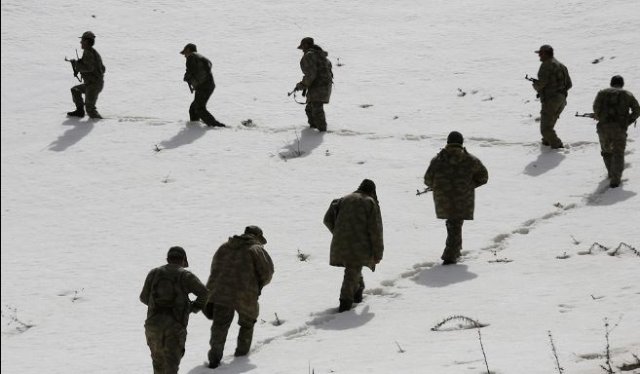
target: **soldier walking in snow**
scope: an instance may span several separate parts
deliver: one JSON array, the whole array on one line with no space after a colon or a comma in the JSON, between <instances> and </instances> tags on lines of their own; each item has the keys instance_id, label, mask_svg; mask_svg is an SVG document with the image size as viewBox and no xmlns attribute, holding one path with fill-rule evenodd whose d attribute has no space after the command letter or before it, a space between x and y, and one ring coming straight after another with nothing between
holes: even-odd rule
<instances>
[{"instance_id":1,"label":"soldier walking in snow","mask_svg":"<svg viewBox=\"0 0 640 374\"><path fill-rule=\"evenodd\" d=\"M598 93L593 104L594 118L598 121L597 128L601 149L601 154L605 164L610 180L610 187L614 188L620 186L624 165L624 154L626 146L627 130L628 126L635 121L640 115L640 105L631 92L623 89L624 84L624 80L622 76L617 75L611 78L610 87L602 90Z\"/></svg>"},{"instance_id":2,"label":"soldier walking in snow","mask_svg":"<svg viewBox=\"0 0 640 374\"><path fill-rule=\"evenodd\" d=\"M475 200L475 188L486 184L488 180L488 172L480 160L467 152L463 145L463 137L461 133L454 131L448 135L446 147L439 152L437 156L433 158L424 176L424 184L433 190L433 196L437 218L446 220L447 236L445 249L442 255L443 265L455 264L459 258L462 246L462 227L464 220L473 220Z\"/></svg>"},{"instance_id":3,"label":"soldier walking in snow","mask_svg":"<svg viewBox=\"0 0 640 374\"><path fill-rule=\"evenodd\" d=\"M341 198L333 200L324 217L324 223L333 235L330 250L330 266L345 267L339 302L339 312L343 312L351 309L353 302L358 303L362 301L365 286L362 275L363 266L369 267L373 271L382 258L384 249L383 238L383 225L374 182L368 179L364 179L356 191Z\"/></svg>"},{"instance_id":4,"label":"soldier walking in snow","mask_svg":"<svg viewBox=\"0 0 640 374\"><path fill-rule=\"evenodd\" d=\"M186 59L186 71L183 80L188 83L191 91L195 93L193 102L191 103L189 111L190 121L195 121L202 120L208 127L226 127L224 124L216 120L206 107L208 101L215 89L215 84L211 69L212 67L210 60L197 52L196 44L188 43L180 53L184 55Z\"/></svg>"},{"instance_id":5,"label":"soldier walking in snow","mask_svg":"<svg viewBox=\"0 0 640 374\"><path fill-rule=\"evenodd\" d=\"M572 88L572 83L567 69L564 65L554 58L554 49L549 45L542 45L536 52L539 56L541 63L538 73L538 79L533 81L533 87L537 92L541 102L541 106L540 129L542 137L542 144L549 146L554 149L563 148L563 144L557 135L554 129L556 122L566 105L567 101L568 90Z\"/></svg>"},{"instance_id":6,"label":"soldier walking in snow","mask_svg":"<svg viewBox=\"0 0 640 374\"><path fill-rule=\"evenodd\" d=\"M96 108L97 99L104 86L104 82L103 77L106 69L102 62L101 56L93 47L95 43L95 33L88 31L81 36L81 47L83 51L82 57L78 60L74 59L70 60L74 71L74 75L80 74L82 79L83 83L75 86L71 88L72 97L77 109L66 114L71 117L84 117L86 108L86 112L90 118L98 119L102 118ZM86 95L83 102L82 94Z\"/></svg>"},{"instance_id":7,"label":"soldier walking in snow","mask_svg":"<svg viewBox=\"0 0 640 374\"><path fill-rule=\"evenodd\" d=\"M207 300L208 292L206 288L196 276L185 269L188 265L186 253L182 247L174 246L169 249L167 256L167 265L156 268L150 271L146 278L140 297L141 302L148 306L147 317L145 324L145 332L147 343L151 351L154 373L159 374L178 374L179 364L184 354L188 322L190 313L196 313L203 308ZM194 293L197 297L195 301L191 302L188 295Z\"/></svg>"},{"instance_id":8,"label":"soldier walking in snow","mask_svg":"<svg viewBox=\"0 0 640 374\"><path fill-rule=\"evenodd\" d=\"M264 286L270 283L274 272L273 262L264 247L267 242L261 229L256 226L247 226L243 235L235 235L218 248L212 260L210 275L206 286L210 291L208 300L205 310L209 317L213 319L211 330L210 347L208 354L209 368L214 368L218 367L222 358L228 331L236 311L239 315L238 323L240 327L237 339L237 345L234 355L238 357L247 355L251 347L254 325L259 314L259 308L258 299Z\"/></svg>"},{"instance_id":9,"label":"soldier walking in snow","mask_svg":"<svg viewBox=\"0 0 640 374\"><path fill-rule=\"evenodd\" d=\"M322 132L326 131L327 125L323 105L329 103L333 81L332 65L327 57L328 53L319 46L314 44L314 39L310 37L304 37L297 48L303 50L303 56L300 62L300 66L304 75L301 81L296 84L295 91L302 91L303 96L306 96L306 106L305 111L308 118L308 122L311 128L315 128Z\"/></svg>"}]
</instances>

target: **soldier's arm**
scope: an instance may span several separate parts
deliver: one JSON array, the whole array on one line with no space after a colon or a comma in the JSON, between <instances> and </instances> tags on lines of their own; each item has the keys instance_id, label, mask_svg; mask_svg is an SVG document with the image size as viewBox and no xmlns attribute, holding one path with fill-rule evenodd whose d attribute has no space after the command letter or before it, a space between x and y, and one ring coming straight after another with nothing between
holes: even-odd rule
<instances>
[{"instance_id":1,"label":"soldier's arm","mask_svg":"<svg viewBox=\"0 0 640 374\"><path fill-rule=\"evenodd\" d=\"M332 234L335 227L335 221L337 217L338 211L339 199L335 199L331 202L330 206L325 214L323 221L325 225L329 230Z\"/></svg>"},{"instance_id":2,"label":"soldier's arm","mask_svg":"<svg viewBox=\"0 0 640 374\"><path fill-rule=\"evenodd\" d=\"M152 269L148 274L145 280L145 282L142 291L140 295L140 300L143 304L148 305L150 297L151 287L153 279L155 273Z\"/></svg>"},{"instance_id":3,"label":"soldier's arm","mask_svg":"<svg viewBox=\"0 0 640 374\"><path fill-rule=\"evenodd\" d=\"M185 81L195 87L198 83L196 78L197 76L198 62L196 56L192 55L187 58L186 63L186 71L184 77L184 81Z\"/></svg>"},{"instance_id":4,"label":"soldier's arm","mask_svg":"<svg viewBox=\"0 0 640 374\"><path fill-rule=\"evenodd\" d=\"M424 179L424 183L427 187L432 188L433 188L434 180L434 165L435 157L431 162L426 172L425 173Z\"/></svg>"},{"instance_id":5,"label":"soldier's arm","mask_svg":"<svg viewBox=\"0 0 640 374\"><path fill-rule=\"evenodd\" d=\"M313 82L316 78L317 74L317 65L314 58L313 58L312 54L308 53L303 56L300 63L301 69L304 75L300 83L307 88L310 87Z\"/></svg>"},{"instance_id":6,"label":"soldier's arm","mask_svg":"<svg viewBox=\"0 0 640 374\"><path fill-rule=\"evenodd\" d=\"M76 70L81 73L86 73L91 72L93 71L95 67L95 63L96 59L93 53L89 51L85 50L81 59L77 61L76 66Z\"/></svg>"},{"instance_id":7,"label":"soldier's arm","mask_svg":"<svg viewBox=\"0 0 640 374\"><path fill-rule=\"evenodd\" d=\"M381 211L377 203L373 202L374 205L372 211L369 229L369 233L371 240L374 260L375 264L381 261L383 257L384 248L383 235L383 227L381 215Z\"/></svg>"},{"instance_id":8,"label":"soldier's arm","mask_svg":"<svg viewBox=\"0 0 640 374\"><path fill-rule=\"evenodd\" d=\"M488 182L488 172L486 168L479 159L476 159L476 165L475 167L476 169L473 176L474 182L476 188L485 184Z\"/></svg>"},{"instance_id":9,"label":"soldier's arm","mask_svg":"<svg viewBox=\"0 0 640 374\"><path fill-rule=\"evenodd\" d=\"M193 273L186 271L184 279L185 283L185 289L191 294L196 295L196 299L191 303L191 312L196 313L204 308L207 301L208 295L208 290L197 277Z\"/></svg>"},{"instance_id":10,"label":"soldier's arm","mask_svg":"<svg viewBox=\"0 0 640 374\"><path fill-rule=\"evenodd\" d=\"M593 110L595 117L596 120L600 119L599 118L599 113L601 112L602 108L603 97L603 93L601 90L596 96L596 97L593 104Z\"/></svg>"},{"instance_id":11,"label":"soldier's arm","mask_svg":"<svg viewBox=\"0 0 640 374\"><path fill-rule=\"evenodd\" d=\"M260 246L254 246L251 251L254 261L254 267L255 267L258 284L260 290L270 282L274 273L274 265L272 259L264 248Z\"/></svg>"},{"instance_id":12,"label":"soldier's arm","mask_svg":"<svg viewBox=\"0 0 640 374\"><path fill-rule=\"evenodd\" d=\"M533 83L533 85L534 89L538 92L542 91L544 88L549 82L551 74L551 64L547 64L543 63L540 67L538 73L538 80Z\"/></svg>"},{"instance_id":13,"label":"soldier's arm","mask_svg":"<svg viewBox=\"0 0 640 374\"><path fill-rule=\"evenodd\" d=\"M631 109L630 119L629 124L630 124L636 121L640 116L640 106L637 100L633 95L633 94L629 93L631 101L630 105Z\"/></svg>"}]
</instances>

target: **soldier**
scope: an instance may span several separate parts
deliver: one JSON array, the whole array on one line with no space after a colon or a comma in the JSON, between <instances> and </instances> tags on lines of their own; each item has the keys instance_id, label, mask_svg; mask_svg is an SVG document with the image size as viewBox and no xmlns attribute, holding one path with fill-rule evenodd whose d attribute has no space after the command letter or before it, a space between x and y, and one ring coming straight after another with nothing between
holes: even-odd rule
<instances>
[{"instance_id":1,"label":"soldier","mask_svg":"<svg viewBox=\"0 0 640 374\"><path fill-rule=\"evenodd\" d=\"M186 71L183 80L188 83L191 91L195 92L194 99L189 109L190 121L195 121L202 120L208 127L226 127L224 124L216 120L212 114L206 108L207 103L215 88L214 78L211 71L212 65L209 59L198 53L196 45L192 43L188 43L180 53L184 55L186 59Z\"/></svg>"},{"instance_id":2,"label":"soldier","mask_svg":"<svg viewBox=\"0 0 640 374\"><path fill-rule=\"evenodd\" d=\"M83 83L75 86L71 88L72 97L77 109L67 113L67 116L84 118L86 106L86 111L90 118L97 119L102 118L96 108L96 103L99 95L103 88L104 84L103 77L106 69L102 62L101 56L93 47L95 43L95 33L88 31L81 36L81 47L83 51L82 57L78 60L74 59L70 60L75 74L80 73ZM82 94L86 94L83 102Z\"/></svg>"},{"instance_id":3,"label":"soldier","mask_svg":"<svg viewBox=\"0 0 640 374\"><path fill-rule=\"evenodd\" d=\"M314 44L314 39L310 37L304 37L297 48L303 50L303 56L300 62L300 66L304 75L301 81L296 84L295 89L297 91L302 90L303 96L306 96L306 106L305 111L308 118L308 122L311 128L315 128L322 132L326 132L327 126L323 105L329 103L333 82L332 65L327 57L328 53L319 46Z\"/></svg>"},{"instance_id":4,"label":"soldier","mask_svg":"<svg viewBox=\"0 0 640 374\"><path fill-rule=\"evenodd\" d=\"M146 278L140 297L141 302L148 306L147 317L145 324L145 332L147 343L151 351L154 373L159 374L178 373L179 365L184 354L189 314L198 312L205 305L208 293L207 289L195 275L183 268L189 267L185 250L181 247L175 246L169 249L167 256L167 265L156 268L150 271ZM189 294L195 294L197 298L192 303L189 298Z\"/></svg>"},{"instance_id":5,"label":"soldier","mask_svg":"<svg viewBox=\"0 0 640 374\"><path fill-rule=\"evenodd\" d=\"M475 188L486 184L488 180L488 172L480 160L467 152L463 145L463 137L461 133L454 131L448 135L446 147L439 152L437 156L432 159L424 177L424 184L433 190L433 196L437 218L446 220L447 236L445 249L442 255L443 265L455 264L459 258L462 246L462 226L464 220L473 220L475 193Z\"/></svg>"},{"instance_id":6,"label":"soldier","mask_svg":"<svg viewBox=\"0 0 640 374\"><path fill-rule=\"evenodd\" d=\"M253 328L259 314L259 308L258 299L264 286L270 283L274 272L273 262L264 247L267 242L261 229L256 226L248 226L242 235L233 236L217 250L212 261L210 275L206 286L210 291L206 310L213 320L211 329L210 348L208 354L209 368L217 368L221 361L229 327L234 317L234 311L238 313L240 329L237 338L236 357L247 355L250 349L253 335Z\"/></svg>"},{"instance_id":7,"label":"soldier","mask_svg":"<svg viewBox=\"0 0 640 374\"><path fill-rule=\"evenodd\" d=\"M554 149L563 148L563 143L558 137L554 129L556 122L566 105L566 99L568 94L568 90L573 86L567 69L564 65L554 58L554 53L553 48L549 45L542 45L536 52L539 56L541 63L538 73L538 79L533 81L533 87L537 92L541 102L541 106L540 129L542 137L542 144L549 146Z\"/></svg>"},{"instance_id":8,"label":"soldier","mask_svg":"<svg viewBox=\"0 0 640 374\"><path fill-rule=\"evenodd\" d=\"M340 294L338 312L343 312L351 309L353 303L358 303L362 301L364 288L365 287L362 275L362 266L368 267L373 271L382 258L384 249L383 238L383 227L380 208L377 197L375 183L368 179L364 179L356 191L341 198L333 200L324 217L324 223L332 234L332 238L330 250L330 265L345 268Z\"/></svg>"},{"instance_id":9,"label":"soldier","mask_svg":"<svg viewBox=\"0 0 640 374\"><path fill-rule=\"evenodd\" d=\"M601 154L605 164L610 180L610 187L615 188L620 185L624 166L624 154L626 146L627 130L628 126L635 121L640 115L640 105L631 92L623 89L624 84L624 80L622 76L617 75L611 78L610 85L612 87L599 91L593 103L594 117L598 121L597 130L601 147Z\"/></svg>"}]
</instances>

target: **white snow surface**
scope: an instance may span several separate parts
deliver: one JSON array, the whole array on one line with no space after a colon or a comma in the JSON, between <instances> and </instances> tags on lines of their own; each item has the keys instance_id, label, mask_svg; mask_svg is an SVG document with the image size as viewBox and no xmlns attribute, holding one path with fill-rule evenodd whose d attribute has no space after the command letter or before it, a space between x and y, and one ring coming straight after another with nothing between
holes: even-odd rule
<instances>
[{"instance_id":1,"label":"white snow surface","mask_svg":"<svg viewBox=\"0 0 640 374\"><path fill-rule=\"evenodd\" d=\"M605 319L609 320L611 361L614 370L640 353L640 256L621 242L638 250L640 214L639 128L630 126L623 186L609 190L593 120L574 117L575 111L588 112L597 91L608 86L611 75L622 74L630 91L640 95L640 2L636 0L346 1L65 1L2 0L2 149L1 364L3 373L139 373L152 371L143 325L147 308L137 300L148 270L164 264L167 248L179 244L187 250L191 271L205 283L213 253L225 240L251 224L262 226L276 270L272 283L264 289L250 356L234 359L236 324L230 331L220 373L485 373L487 364L492 373L558 373L549 337L550 331L564 373L602 373L606 352ZM364 177L376 181L384 223L385 254L375 273L365 270L365 300L350 312L336 314L343 269L328 266L330 234L321 221L331 200L353 191ZM477 190L475 220L464 223L462 263L444 267L439 260L446 235L444 221L436 219L431 195L416 196L429 161L444 145L448 132L462 131L468 151L481 159L489 170L489 183ZM567 106L556 128L568 148L554 152L539 145L539 104L525 74L535 75L540 63L533 51L549 42L574 79ZM286 95L301 77L297 44L308 35L329 52L335 76L334 94L326 108L329 130L325 135L308 129L303 108ZM77 84L64 57L74 58L82 32L92 30L107 69L98 107L105 120L66 119L65 112L73 109L69 88ZM178 52L191 41L212 61L217 86L208 107L229 129L211 129L187 122L190 93L182 80L185 59ZM200 314L192 315L180 373L201 374L214 372L206 367L210 322ZM461 329L457 319L432 332L434 325L458 314L489 325L481 329ZM249 118L257 125L249 129L240 123ZM297 251L309 255L308 261L299 261Z\"/></svg>"}]
</instances>

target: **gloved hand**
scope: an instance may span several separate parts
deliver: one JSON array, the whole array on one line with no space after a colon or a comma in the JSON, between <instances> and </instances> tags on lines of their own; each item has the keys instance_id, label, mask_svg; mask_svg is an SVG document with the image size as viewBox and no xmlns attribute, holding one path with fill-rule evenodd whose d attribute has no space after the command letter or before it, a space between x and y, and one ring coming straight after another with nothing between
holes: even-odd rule
<instances>
[{"instance_id":1,"label":"gloved hand","mask_svg":"<svg viewBox=\"0 0 640 374\"><path fill-rule=\"evenodd\" d=\"M295 91L298 91L305 90L305 86L301 83L303 82L298 82L295 87Z\"/></svg>"}]
</instances>

